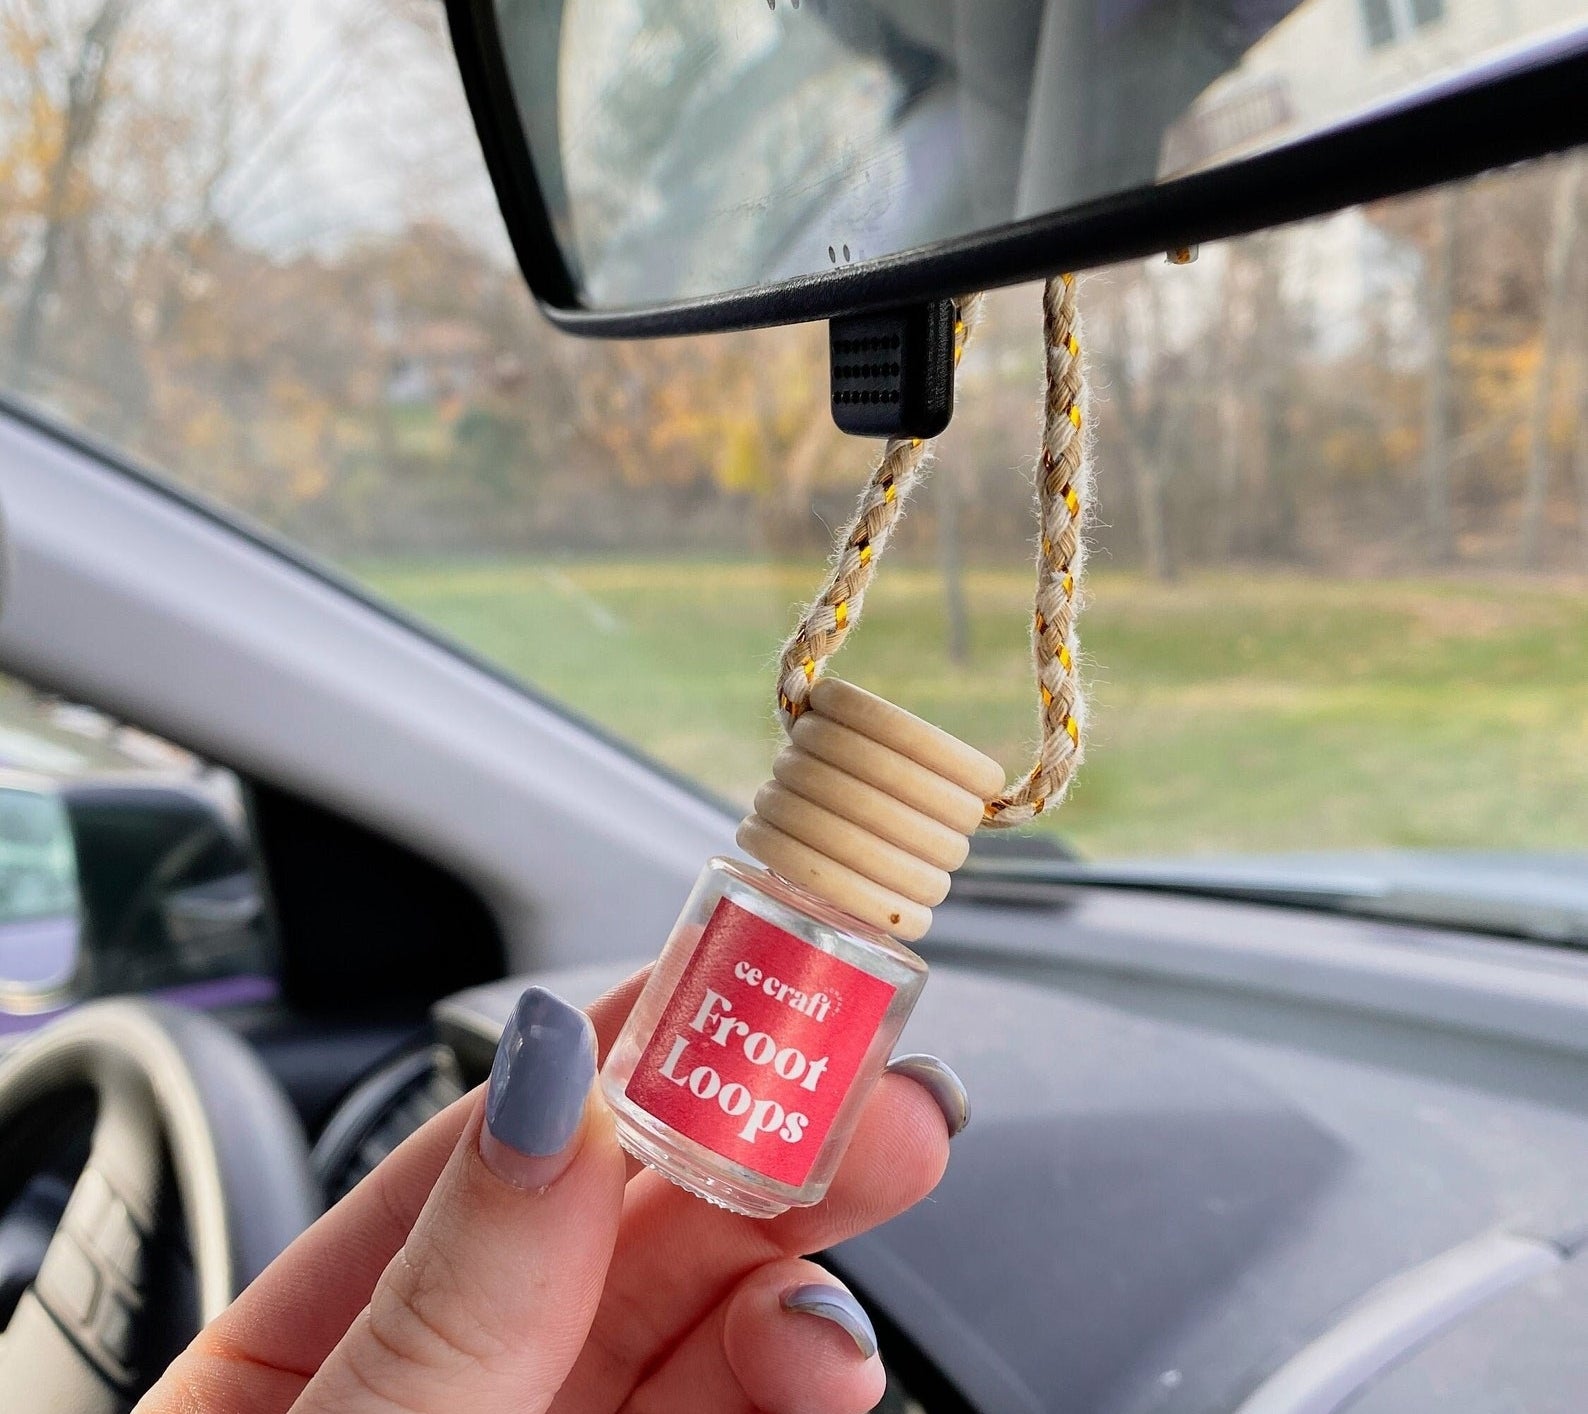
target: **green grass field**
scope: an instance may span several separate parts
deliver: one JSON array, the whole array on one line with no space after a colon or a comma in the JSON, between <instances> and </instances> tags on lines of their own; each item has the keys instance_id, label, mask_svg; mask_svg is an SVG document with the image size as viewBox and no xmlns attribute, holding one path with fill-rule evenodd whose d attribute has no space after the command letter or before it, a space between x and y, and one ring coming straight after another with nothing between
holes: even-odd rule
<instances>
[{"instance_id":1,"label":"green grass field","mask_svg":"<svg viewBox=\"0 0 1588 1414\"><path fill-rule=\"evenodd\" d=\"M1588 849L1588 586L1470 580L1342 582L1284 577L1196 577L1167 586L1103 572L1093 576L1082 636L1092 703L1088 760L1070 800L1044 822L1089 855L1391 846ZM765 774L778 740L770 704L770 665L795 603L815 586L816 567L668 561L366 564L360 570L378 591L676 769L735 799L746 799ZM972 571L973 660L962 668L946 661L941 583L935 573L893 562L877 580L862 625L833 669L931 718L999 757L1011 771L1024 766L1035 724L1026 644L1029 584L1026 572Z\"/></svg>"}]
</instances>

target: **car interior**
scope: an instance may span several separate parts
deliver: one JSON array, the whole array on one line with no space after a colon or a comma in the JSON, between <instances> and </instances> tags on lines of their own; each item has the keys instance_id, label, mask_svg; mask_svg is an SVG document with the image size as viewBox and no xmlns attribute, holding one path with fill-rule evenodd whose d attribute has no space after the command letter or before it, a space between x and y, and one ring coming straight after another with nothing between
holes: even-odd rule
<instances>
[{"instance_id":1,"label":"car interior","mask_svg":"<svg viewBox=\"0 0 1588 1414\"><path fill-rule=\"evenodd\" d=\"M1459 420L1551 359L1588 389L1588 241L1588 183L1566 184L1588 136L1588 12L1567 0L1488 8L1478 0L918 4L897 0L505 0L339 7L340 30L300 5L275 27L295 69L240 166L221 173L201 218L130 184L91 221L8 169L23 90L62 93L61 191L89 191L130 142L204 161L205 117L178 125L147 95L160 34L209 63L273 5L206 29L175 6L40 2L1 48L0 165L0 614L0 1408L126 1410L199 1329L424 1122L484 1081L517 995L533 980L587 1005L658 951L705 860L736 853L735 826L776 745L771 663L871 457L886 439L945 437L941 482L970 416L1013 511L1001 521L959 487L969 583L1009 629L996 664L978 606L968 659L907 645L908 585L951 573L930 543L905 541L857 641L855 678L894 672L915 706L974 736L995 678L1023 714L996 744L1030 749L1028 465L1041 403L1030 281L1080 271L1099 443L1096 751L1049 829L978 839L918 951L932 967L907 1046L951 1058L975 1109L930 1200L819 1257L865 1301L889 1377L883 1411L1565 1414L1588 1406L1588 671L1579 640L1588 593L1588 394L1487 424ZM1354 595L1327 729L1298 736L1295 678L1263 689L1280 746L1238 724L1178 789L1176 757L1143 754L1140 777L1108 773L1181 708L1114 667L1112 597L1152 556L1150 497L1127 467L1190 462L1212 421L1164 442L1185 401L1147 404L1149 382L1187 390L1205 329L1192 282L1246 264L1252 365L1218 364L1219 386L1259 388L1263 322L1312 271L1343 281L1374 321L1330 354L1328 310L1275 336L1317 351L1330 435L1288 412L1250 428L1287 446L1303 508L1315 461L1358 456L1374 395L1409 409L1407 501L1374 501L1376 465L1340 475L1358 541L1392 533L1429 495L1421 332L1400 336L1386 269L1427 295L1421 250L1498 251L1445 310L1472 345L1442 396L1478 526L1526 496L1530 426L1583 481L1545 475L1540 556L1506 599L1475 530L1427 573L1436 625L1371 619L1377 580L1322 541L1314 574ZM1222 631L1185 545L1208 547L1212 593L1237 595L1243 540L1217 542L1173 489L1159 509L1185 567L1152 584L1147 654L1171 662ZM330 382L345 326L372 340L368 402L398 412L313 486L293 479L352 425L284 387L265 347L280 325L306 348L302 387ZM1447 622L1528 644L1496 667L1488 637L1456 640L1452 678L1396 690L1401 747L1374 748L1348 658L1360 636L1414 665ZM452 306L465 266L380 266L365 305L337 307L380 238L461 243L488 224L477 305L494 342L481 354ZM1300 674L1331 656L1326 590L1264 562L1233 615L1283 623ZM125 340L93 363L73 275L117 221L102 285L125 296ZM773 426L806 537L735 558L724 546L792 516L783 473L748 469L746 421ZM837 404L841 340L901 337L862 410ZM919 332L979 289L993 290L985 364ZM423 172L450 216L410 221L379 156ZM1335 824L1334 792L1388 816L1426 808L1418 831ZM1553 742L1525 768L1446 726L1468 714L1488 741ZM239 451L205 417L261 427L271 397L300 410ZM184 271L164 296L132 239L143 223ZM527 590L483 608L481 583L519 555ZM722 560L694 622L671 585ZM335 75L418 64L400 96ZM949 484L923 489L922 524L948 542ZM228 392L190 370L235 336ZM1525 340L1460 309L1527 307ZM1427 213L1457 190L1466 204L1443 248ZM138 382L136 420L83 369ZM218 280L240 308L224 328L198 322ZM1197 689L1247 711L1229 677L1195 670ZM389 450L433 478L370 480ZM1290 231L1309 233L1286 268L1257 259ZM361 207L357 239L304 230ZM1521 704L1503 722L1483 714L1494 680ZM355 116L387 146L337 147ZM1177 827L1228 792L1217 828ZM1384 358L1347 387L1358 343ZM453 439L424 452L440 407Z\"/></svg>"}]
</instances>

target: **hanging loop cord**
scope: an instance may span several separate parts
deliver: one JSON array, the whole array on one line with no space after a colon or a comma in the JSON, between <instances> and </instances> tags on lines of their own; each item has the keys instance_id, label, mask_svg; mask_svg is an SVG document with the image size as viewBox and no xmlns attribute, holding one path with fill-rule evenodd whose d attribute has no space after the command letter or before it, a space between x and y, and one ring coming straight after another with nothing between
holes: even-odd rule
<instances>
[{"instance_id":1,"label":"hanging loop cord","mask_svg":"<svg viewBox=\"0 0 1588 1414\"><path fill-rule=\"evenodd\" d=\"M1082 366L1075 276L1067 274L1046 281L1043 298L1046 375L1045 411L1037 483L1039 538L1032 644L1040 704L1040 739L1036 762L1024 776L986 805L982 827L996 829L1022 825L1062 799L1081 760L1085 706L1078 674L1079 646L1076 630L1091 474L1085 429L1087 393ZM778 674L778 711L786 731L806 708L812 686L860 617L866 591L907 498L929 465L933 445L920 439L890 439L863 492L853 519L841 530L828 576L781 651ZM955 329L955 363L960 360L982 310L980 294L959 299Z\"/></svg>"},{"instance_id":2,"label":"hanging loop cord","mask_svg":"<svg viewBox=\"0 0 1588 1414\"><path fill-rule=\"evenodd\" d=\"M1036 761L1027 773L986 807L983 828L1007 828L1023 824L1062 800L1083 757L1083 730L1086 712L1079 674L1078 614L1081 606L1080 587L1086 552L1084 532L1091 502L1091 464L1087 427L1088 393L1082 360L1075 276L1067 274L1048 281L1043 289L1046 387L1042 443L1037 474L1039 536L1032 630L1032 648L1039 699L1039 743Z\"/></svg>"},{"instance_id":3,"label":"hanging loop cord","mask_svg":"<svg viewBox=\"0 0 1588 1414\"><path fill-rule=\"evenodd\" d=\"M803 712L812 687L831 655L837 652L860 617L865 594L907 498L929 466L933 443L919 438L890 438L862 493L854 516L838 535L828 576L781 651L778 673L778 710L786 731ZM954 333L954 361L957 367L980 314L983 296L974 294L957 299Z\"/></svg>"}]
</instances>

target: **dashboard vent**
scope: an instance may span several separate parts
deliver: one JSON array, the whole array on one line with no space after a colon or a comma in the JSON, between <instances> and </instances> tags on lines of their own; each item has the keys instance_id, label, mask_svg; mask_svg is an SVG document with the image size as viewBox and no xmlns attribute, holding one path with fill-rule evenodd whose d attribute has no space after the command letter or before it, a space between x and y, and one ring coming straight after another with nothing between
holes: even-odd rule
<instances>
[{"instance_id":1,"label":"dashboard vent","mask_svg":"<svg viewBox=\"0 0 1588 1414\"><path fill-rule=\"evenodd\" d=\"M328 1205L336 1203L412 1133L465 1093L456 1057L448 1047L437 1045L396 1058L360 1082L338 1107L313 1148L312 1163Z\"/></svg>"}]
</instances>

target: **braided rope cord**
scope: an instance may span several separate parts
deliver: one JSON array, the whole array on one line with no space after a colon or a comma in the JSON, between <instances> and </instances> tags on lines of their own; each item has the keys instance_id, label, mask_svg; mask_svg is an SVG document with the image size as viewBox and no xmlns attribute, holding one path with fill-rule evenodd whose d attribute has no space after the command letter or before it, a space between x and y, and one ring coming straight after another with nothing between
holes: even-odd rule
<instances>
[{"instance_id":1,"label":"braided rope cord","mask_svg":"<svg viewBox=\"0 0 1588 1414\"><path fill-rule=\"evenodd\" d=\"M830 657L838 651L862 613L864 597L908 496L927 470L933 448L931 442L918 438L890 438L862 493L854 515L838 535L828 575L781 651L778 673L778 710L786 729L805 711L811 688ZM954 362L958 365L981 311L983 296L975 294L958 299L954 332Z\"/></svg>"},{"instance_id":2,"label":"braided rope cord","mask_svg":"<svg viewBox=\"0 0 1588 1414\"><path fill-rule=\"evenodd\" d=\"M1062 800L1081 761L1085 704L1080 681L1077 621L1081 603L1079 591L1086 552L1084 529L1091 498L1091 472L1086 424L1088 394L1081 355L1075 276L1066 274L1047 282L1043 293L1046 387L1042 442L1037 475L1039 539L1032 627L1032 648L1039 699L1040 738L1036 762L1022 778L986 806L984 828L1006 828L1023 824Z\"/></svg>"},{"instance_id":3,"label":"braided rope cord","mask_svg":"<svg viewBox=\"0 0 1588 1414\"><path fill-rule=\"evenodd\" d=\"M1080 579L1085 557L1084 526L1090 495L1090 470L1085 429L1087 393L1082 366L1074 276L1066 274L1046 282L1043 299L1046 358L1045 414L1036 487L1040 536L1031 642L1040 702L1040 740L1036 762L1016 783L986 805L983 828L1007 828L1025 823L1062 799L1081 760L1085 706L1078 674L1079 645L1076 632ZM864 597L907 498L929 466L933 446L919 439L890 439L861 496L855 514L839 534L829 574L780 653L777 705L785 730L804 712L814 682L860 618ZM959 363L981 313L980 294L959 299L955 329L955 363Z\"/></svg>"}]
</instances>

